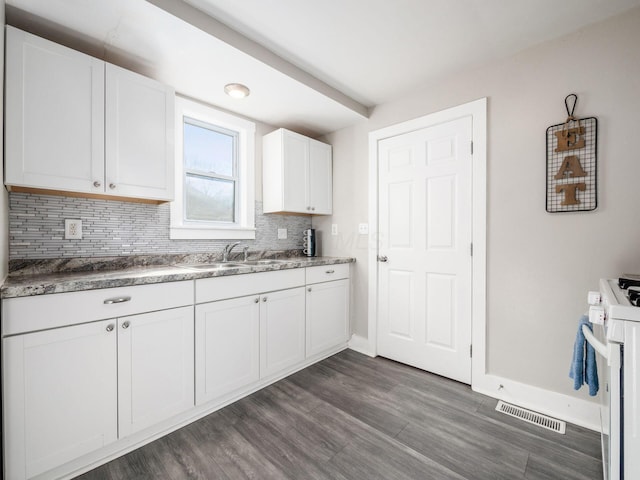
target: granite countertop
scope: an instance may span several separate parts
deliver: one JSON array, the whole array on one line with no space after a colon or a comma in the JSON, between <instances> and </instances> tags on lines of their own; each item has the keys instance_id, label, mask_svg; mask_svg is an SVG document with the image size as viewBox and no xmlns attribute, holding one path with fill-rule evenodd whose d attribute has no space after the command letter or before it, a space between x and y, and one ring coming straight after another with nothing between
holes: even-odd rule
<instances>
[{"instance_id":1,"label":"granite countertop","mask_svg":"<svg viewBox=\"0 0 640 480\"><path fill-rule=\"evenodd\" d=\"M292 257L279 259L277 264L259 265L248 264L222 268L195 268L191 265L212 263L217 260L181 257L170 259L168 265L157 261L132 261L106 262L95 261L83 263L81 267L68 268L72 262L68 260L42 262L37 265L21 266L16 273L10 273L0 290L0 299L10 298L117 287L189 280L214 277L281 270L286 269L355 262L355 258L343 257ZM243 263L233 260L232 263Z\"/></svg>"}]
</instances>

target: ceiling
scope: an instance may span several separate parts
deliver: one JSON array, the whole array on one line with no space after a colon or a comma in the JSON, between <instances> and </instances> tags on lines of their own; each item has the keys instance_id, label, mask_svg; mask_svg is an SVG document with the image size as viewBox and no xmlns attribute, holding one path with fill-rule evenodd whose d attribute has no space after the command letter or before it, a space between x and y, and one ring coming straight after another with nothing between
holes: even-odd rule
<instances>
[{"instance_id":1,"label":"ceiling","mask_svg":"<svg viewBox=\"0 0 640 480\"><path fill-rule=\"evenodd\" d=\"M312 135L320 135L352 124L366 117L369 108L407 94L431 81L504 57L640 5L640 0L454 0L325 0L318 2L298 0L6 0L8 23L147 75L174 86L179 93L275 126L281 126ZM239 102L224 95L223 85L237 81L248 85L252 94Z\"/></svg>"}]
</instances>

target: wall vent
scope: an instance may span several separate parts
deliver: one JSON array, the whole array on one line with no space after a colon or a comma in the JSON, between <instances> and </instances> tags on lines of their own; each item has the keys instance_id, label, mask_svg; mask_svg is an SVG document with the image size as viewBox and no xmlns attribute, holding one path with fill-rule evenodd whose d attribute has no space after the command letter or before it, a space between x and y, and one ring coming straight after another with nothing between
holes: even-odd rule
<instances>
[{"instance_id":1,"label":"wall vent","mask_svg":"<svg viewBox=\"0 0 640 480\"><path fill-rule=\"evenodd\" d=\"M536 425L561 434L565 434L566 428L566 422L549 417L502 401L498 401L496 408L497 411Z\"/></svg>"}]
</instances>

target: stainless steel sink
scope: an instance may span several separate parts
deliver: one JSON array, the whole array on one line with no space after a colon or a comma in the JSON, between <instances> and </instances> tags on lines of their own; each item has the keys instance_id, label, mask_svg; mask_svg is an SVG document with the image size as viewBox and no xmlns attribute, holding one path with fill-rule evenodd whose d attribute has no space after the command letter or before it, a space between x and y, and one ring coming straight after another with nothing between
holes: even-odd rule
<instances>
[{"instance_id":1,"label":"stainless steel sink","mask_svg":"<svg viewBox=\"0 0 640 480\"><path fill-rule=\"evenodd\" d=\"M200 264L181 264L176 266L185 268L198 269L208 269L212 270L219 269L225 269L236 268L240 267L247 266L245 263L229 262L214 262L216 263Z\"/></svg>"},{"instance_id":2,"label":"stainless steel sink","mask_svg":"<svg viewBox=\"0 0 640 480\"><path fill-rule=\"evenodd\" d=\"M246 261L245 264L250 265L276 265L286 263L289 261L287 260L267 259L264 259L260 260L254 260Z\"/></svg>"}]
</instances>

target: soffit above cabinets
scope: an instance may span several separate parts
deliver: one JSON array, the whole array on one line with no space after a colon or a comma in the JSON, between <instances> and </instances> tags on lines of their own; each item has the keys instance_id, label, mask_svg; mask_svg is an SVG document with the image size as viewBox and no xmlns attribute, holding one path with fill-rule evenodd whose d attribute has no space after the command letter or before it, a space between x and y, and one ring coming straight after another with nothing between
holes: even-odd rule
<instances>
[{"instance_id":1,"label":"soffit above cabinets","mask_svg":"<svg viewBox=\"0 0 640 480\"><path fill-rule=\"evenodd\" d=\"M262 47L230 30L215 20L183 2L174 0L156 1L162 8L143 0L7 0L6 23L150 77L174 87L178 93L267 124L289 128L313 136L321 135L353 124L367 116L367 108L274 55L269 64L226 42L231 41L244 48L248 45L257 51ZM243 83L251 89L251 95L240 101L224 94L224 86L229 83Z\"/></svg>"}]
</instances>

